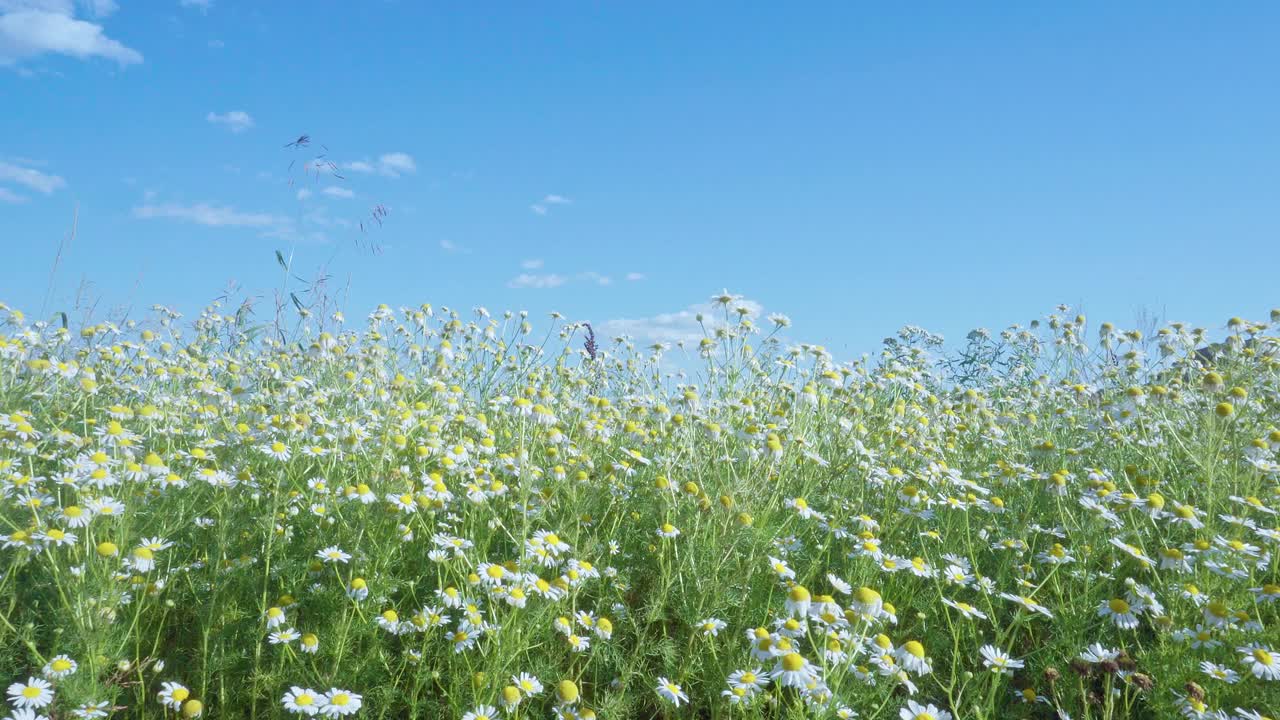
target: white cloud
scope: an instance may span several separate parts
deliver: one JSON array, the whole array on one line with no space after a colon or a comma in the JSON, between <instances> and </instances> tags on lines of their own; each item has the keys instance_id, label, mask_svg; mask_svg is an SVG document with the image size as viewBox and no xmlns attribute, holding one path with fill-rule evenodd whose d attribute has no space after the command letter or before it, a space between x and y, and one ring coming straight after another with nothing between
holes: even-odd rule
<instances>
[{"instance_id":1,"label":"white cloud","mask_svg":"<svg viewBox=\"0 0 1280 720\"><path fill-rule=\"evenodd\" d=\"M214 3L214 0L180 0L179 5L185 8L196 8L207 13Z\"/></svg>"},{"instance_id":2,"label":"white cloud","mask_svg":"<svg viewBox=\"0 0 1280 720\"><path fill-rule=\"evenodd\" d=\"M452 241L443 238L439 243L440 248L446 252L458 254L470 254L470 249L458 245Z\"/></svg>"},{"instance_id":3,"label":"white cloud","mask_svg":"<svg viewBox=\"0 0 1280 720\"><path fill-rule=\"evenodd\" d=\"M45 194L49 194L67 184L61 176L49 175L37 170L20 166L6 162L0 161L0 181L6 181L16 183Z\"/></svg>"},{"instance_id":4,"label":"white cloud","mask_svg":"<svg viewBox=\"0 0 1280 720\"><path fill-rule=\"evenodd\" d=\"M175 219L212 227L226 227L281 228L291 225L289 218L265 213L242 212L228 206L220 207L202 203L187 206L169 203L157 205L149 204L133 208L133 216L140 219Z\"/></svg>"},{"instance_id":5,"label":"white cloud","mask_svg":"<svg viewBox=\"0 0 1280 720\"><path fill-rule=\"evenodd\" d=\"M296 196L298 200L305 200L312 196L312 191L306 188L298 189Z\"/></svg>"},{"instance_id":6,"label":"white cloud","mask_svg":"<svg viewBox=\"0 0 1280 720\"><path fill-rule=\"evenodd\" d=\"M704 337L704 332L697 319L700 314L703 318L703 324L709 331L725 325L723 306L713 303L698 303L679 311L638 318L621 318L609 320L599 325L600 332L610 337L624 335L641 342L652 343L660 342L671 343L683 342L687 344L696 343ZM760 317L764 308L760 303L747 299L738 299L730 308L746 307L752 317Z\"/></svg>"},{"instance_id":7,"label":"white cloud","mask_svg":"<svg viewBox=\"0 0 1280 720\"><path fill-rule=\"evenodd\" d=\"M379 171L383 174L392 177L399 177L401 173L407 173L411 174L416 172L416 163L412 157L406 153L401 152L386 153L380 156L378 163Z\"/></svg>"},{"instance_id":8,"label":"white cloud","mask_svg":"<svg viewBox=\"0 0 1280 720\"><path fill-rule=\"evenodd\" d=\"M337 186L328 186L322 191L324 195L336 198L349 199L354 197L355 193L348 189Z\"/></svg>"},{"instance_id":9,"label":"white cloud","mask_svg":"<svg viewBox=\"0 0 1280 720\"><path fill-rule=\"evenodd\" d=\"M645 274L638 272L630 272L625 275L626 280L631 281L640 281L646 278Z\"/></svg>"},{"instance_id":10,"label":"white cloud","mask_svg":"<svg viewBox=\"0 0 1280 720\"><path fill-rule=\"evenodd\" d=\"M415 158L404 152L391 152L382 154L376 161L360 160L341 164L341 168L348 171L366 174L378 173L388 177L397 178L404 174L415 174L417 169Z\"/></svg>"},{"instance_id":11,"label":"white cloud","mask_svg":"<svg viewBox=\"0 0 1280 720\"><path fill-rule=\"evenodd\" d=\"M564 276L553 274L538 275L523 273L510 280L507 284L509 288L515 288L545 289L558 287L564 284L568 280Z\"/></svg>"},{"instance_id":12,"label":"white cloud","mask_svg":"<svg viewBox=\"0 0 1280 720\"><path fill-rule=\"evenodd\" d=\"M4 187L0 187L0 202L3 202L13 204L19 204L27 202L29 199L24 196L16 194Z\"/></svg>"},{"instance_id":13,"label":"white cloud","mask_svg":"<svg viewBox=\"0 0 1280 720\"><path fill-rule=\"evenodd\" d=\"M233 133L240 133L254 126L253 118L246 112L237 110L221 114L210 112L206 117L207 121L211 123L225 126Z\"/></svg>"},{"instance_id":14,"label":"white cloud","mask_svg":"<svg viewBox=\"0 0 1280 720\"><path fill-rule=\"evenodd\" d=\"M83 4L87 6L90 13L96 17L106 17L114 13L118 8L118 4L113 0L84 0Z\"/></svg>"},{"instance_id":15,"label":"white cloud","mask_svg":"<svg viewBox=\"0 0 1280 720\"><path fill-rule=\"evenodd\" d=\"M548 194L540 201L531 205L530 208L536 215L544 216L548 214L550 206L571 204L571 199L557 194Z\"/></svg>"},{"instance_id":16,"label":"white cloud","mask_svg":"<svg viewBox=\"0 0 1280 720\"><path fill-rule=\"evenodd\" d=\"M214 49L220 49L225 47L225 43L219 39L210 39L207 43L207 47Z\"/></svg>"},{"instance_id":17,"label":"white cloud","mask_svg":"<svg viewBox=\"0 0 1280 720\"><path fill-rule=\"evenodd\" d=\"M143 62L142 54L105 35L101 25L75 18L75 5L68 0L0 0L0 66L13 65L20 61L51 53L71 56L82 59L100 57L117 62L121 66ZM117 7L112 0L97 0L86 3L95 19L109 15Z\"/></svg>"},{"instance_id":18,"label":"white cloud","mask_svg":"<svg viewBox=\"0 0 1280 720\"><path fill-rule=\"evenodd\" d=\"M542 259L528 259L521 262L521 268L528 270L534 270L542 268L544 263Z\"/></svg>"},{"instance_id":19,"label":"white cloud","mask_svg":"<svg viewBox=\"0 0 1280 720\"><path fill-rule=\"evenodd\" d=\"M75 15L74 1L70 0L0 0L0 12L39 11L67 15Z\"/></svg>"},{"instance_id":20,"label":"white cloud","mask_svg":"<svg viewBox=\"0 0 1280 720\"><path fill-rule=\"evenodd\" d=\"M602 286L606 286L612 283L612 278L594 271L587 271L580 275L581 278L595 283Z\"/></svg>"}]
</instances>

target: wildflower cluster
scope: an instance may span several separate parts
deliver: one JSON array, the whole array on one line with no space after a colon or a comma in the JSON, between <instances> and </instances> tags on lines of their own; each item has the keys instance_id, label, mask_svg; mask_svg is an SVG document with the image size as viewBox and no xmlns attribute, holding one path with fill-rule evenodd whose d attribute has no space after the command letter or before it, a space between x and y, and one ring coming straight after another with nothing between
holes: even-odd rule
<instances>
[{"instance_id":1,"label":"wildflower cluster","mask_svg":"<svg viewBox=\"0 0 1280 720\"><path fill-rule=\"evenodd\" d=\"M685 714L854 718L1173 717L1256 720L1280 708L1280 344L1267 323L1231 319L1224 340L1205 352L1206 332L1175 323L1151 333L1090 325L1064 308L1028 326L978 336L1001 354L997 373L972 351L960 362L942 357L942 339L911 326L887 341L880 358L838 364L822 346L784 342L785 316L763 320L726 291L700 342L637 348L626 338L607 340L554 314L549 334L538 338L525 314L379 306L360 330L344 330L345 317L299 318L299 337L286 344L210 307L187 328L165 307L145 322L99 323L74 331L0 310L0 656L7 717L439 717L479 720L533 716L580 720Z\"/></svg>"}]
</instances>

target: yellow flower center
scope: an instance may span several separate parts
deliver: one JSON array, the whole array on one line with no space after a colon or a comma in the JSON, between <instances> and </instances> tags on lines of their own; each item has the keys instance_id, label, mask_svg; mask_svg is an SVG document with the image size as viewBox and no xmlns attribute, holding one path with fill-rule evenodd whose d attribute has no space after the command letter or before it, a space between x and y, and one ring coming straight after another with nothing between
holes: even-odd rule
<instances>
[{"instance_id":1,"label":"yellow flower center","mask_svg":"<svg viewBox=\"0 0 1280 720\"><path fill-rule=\"evenodd\" d=\"M799 653L790 653L782 658L781 664L784 670L790 672L801 670L805 665L805 660Z\"/></svg>"},{"instance_id":2,"label":"yellow flower center","mask_svg":"<svg viewBox=\"0 0 1280 720\"><path fill-rule=\"evenodd\" d=\"M570 680L561 680L557 686L557 696L562 702L571 703L577 700L578 696L578 689L575 683Z\"/></svg>"}]
</instances>

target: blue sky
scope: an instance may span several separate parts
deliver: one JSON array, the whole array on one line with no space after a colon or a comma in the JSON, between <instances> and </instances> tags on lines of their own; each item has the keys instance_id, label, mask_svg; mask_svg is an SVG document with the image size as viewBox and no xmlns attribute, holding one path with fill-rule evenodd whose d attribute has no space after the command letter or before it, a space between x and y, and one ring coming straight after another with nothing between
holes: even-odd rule
<instances>
[{"instance_id":1,"label":"blue sky","mask_svg":"<svg viewBox=\"0 0 1280 720\"><path fill-rule=\"evenodd\" d=\"M692 309L723 287L794 320L793 338L825 343L839 357L861 354L905 323L921 325L958 341L969 328L1024 322L1065 302L1125 327L1141 309L1214 328L1234 314L1261 320L1280 300L1280 93L1280 5L1273 3L910 3L910 7L853 3L499 3L0 0L0 299L35 314L43 303L55 250L79 207L78 232L58 270L50 311L69 307L83 279L104 307L164 303L191 313L233 281L264 294L280 284L274 250L292 251L300 275L326 267L337 285L349 285L348 316L361 316L378 303L560 312L650 341L689 333ZM303 178L300 168L322 145L346 178ZM390 211L382 227L365 235L353 226L380 204ZM309 152L282 147L303 132L314 140ZM382 245L375 256L356 242Z\"/></svg>"}]
</instances>

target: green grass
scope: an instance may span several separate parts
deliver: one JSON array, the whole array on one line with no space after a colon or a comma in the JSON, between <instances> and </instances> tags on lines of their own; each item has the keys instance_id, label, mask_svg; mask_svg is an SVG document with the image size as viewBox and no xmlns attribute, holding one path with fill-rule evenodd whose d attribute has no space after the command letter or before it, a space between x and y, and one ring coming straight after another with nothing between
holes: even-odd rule
<instances>
[{"instance_id":1,"label":"green grass","mask_svg":"<svg viewBox=\"0 0 1280 720\"><path fill-rule=\"evenodd\" d=\"M0 682L40 678L55 655L74 660L75 672L52 680L53 701L39 712L68 719L85 703L101 703L117 717L288 717L282 698L292 687L361 695L358 718L461 717L487 705L510 717L841 717L1074 718L1248 717L1280 709L1280 680L1254 676L1254 662L1280 670L1280 654L1247 661L1240 647L1278 652L1280 364L1267 324L1232 321L1210 369L1188 358L1204 335L1176 324L1144 337L1064 316L994 337L978 334L948 362L927 332L905 329L875 362L839 363L817 346L787 344L735 314L731 298L698 347L642 350L601 338L598 357L581 352L582 327L556 323L539 339L520 315L469 320L447 311L377 310L362 331L328 331L312 317L290 343L268 343L213 307L182 334L173 322L36 328L13 310L0 347ZM793 670L733 703L725 693L731 673ZM998 675L982 662L987 644L1023 665ZM520 672L545 686L536 696L509 688ZM313 654L295 637L272 643L271 633L288 629L319 642ZM1230 684L1201 670L1206 660L1239 674ZM1133 626L1099 614L1101 606L1133 611ZM164 683L181 684L171 709L160 702ZM326 563L316 554L335 545L350 558ZM1095 663L1080 658L1092 644L1112 651ZM679 705L658 689L663 679L680 688ZM1003 595L1033 599L1041 614ZM568 547L537 541L547 531ZM475 635L457 650L460 629Z\"/></svg>"}]
</instances>

